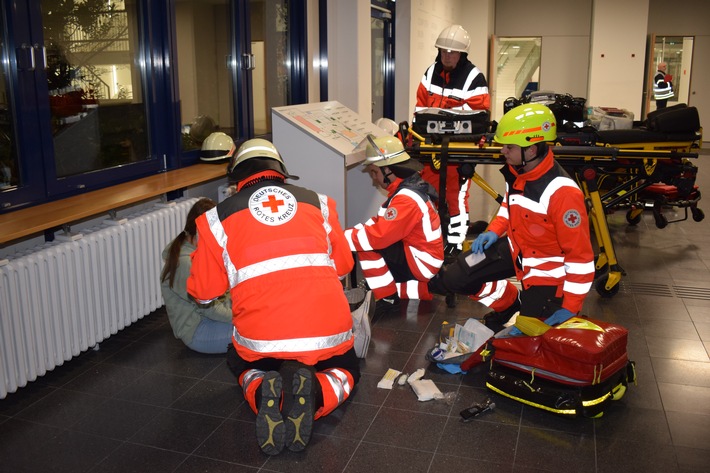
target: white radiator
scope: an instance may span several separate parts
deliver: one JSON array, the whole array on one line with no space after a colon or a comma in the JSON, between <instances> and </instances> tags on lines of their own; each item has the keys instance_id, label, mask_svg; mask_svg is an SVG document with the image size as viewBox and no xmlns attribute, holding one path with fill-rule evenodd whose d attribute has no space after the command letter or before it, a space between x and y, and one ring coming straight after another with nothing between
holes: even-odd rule
<instances>
[{"instance_id":1,"label":"white radiator","mask_svg":"<svg viewBox=\"0 0 710 473\"><path fill-rule=\"evenodd\" d=\"M13 392L155 310L163 305L159 277L163 265L161 255L163 248L183 229L187 213L197 199L191 198L177 201L124 217L121 224L104 224L81 231L82 237L73 241L58 241L50 242L8 258L8 262L0 267L0 400Z\"/></svg>"}]
</instances>

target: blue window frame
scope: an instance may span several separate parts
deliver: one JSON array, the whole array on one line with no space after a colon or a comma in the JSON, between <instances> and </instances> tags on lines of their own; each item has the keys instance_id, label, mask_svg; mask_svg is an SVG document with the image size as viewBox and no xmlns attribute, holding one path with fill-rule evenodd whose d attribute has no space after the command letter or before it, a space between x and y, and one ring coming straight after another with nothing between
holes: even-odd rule
<instances>
[{"instance_id":1,"label":"blue window frame","mask_svg":"<svg viewBox=\"0 0 710 473\"><path fill-rule=\"evenodd\" d=\"M154 1L140 0L86 0L81 3L56 0L0 0L0 212L6 212L135 179L198 162L198 151L183 151L184 119L181 115L176 9L180 3L173 0ZM229 61L225 63L235 141L255 136L252 73L245 63L250 52L252 8L273 8L264 0L224 0L227 11ZM306 65L306 29L305 0L283 0L279 11L287 15L286 54L288 58L288 91L282 95L288 104L307 102Z\"/></svg>"}]
</instances>

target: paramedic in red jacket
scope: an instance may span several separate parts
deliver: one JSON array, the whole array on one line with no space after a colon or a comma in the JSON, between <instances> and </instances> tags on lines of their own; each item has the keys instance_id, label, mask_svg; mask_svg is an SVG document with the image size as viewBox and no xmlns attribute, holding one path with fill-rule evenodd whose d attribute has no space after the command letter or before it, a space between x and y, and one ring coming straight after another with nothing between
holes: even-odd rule
<instances>
[{"instance_id":1,"label":"paramedic in red jacket","mask_svg":"<svg viewBox=\"0 0 710 473\"><path fill-rule=\"evenodd\" d=\"M370 137L366 150L365 170L369 173L375 187L383 188L389 194L376 216L345 231L345 236L352 251L356 252L364 277L376 300L375 314L379 315L399 309L400 297L410 299L431 299L426 283L436 274L443 263L443 243L439 216L433 203L436 196L431 186L421 179L419 172L423 165L412 158L404 151L403 143L392 135L374 138Z\"/></svg>"},{"instance_id":2,"label":"paramedic in red jacket","mask_svg":"<svg viewBox=\"0 0 710 473\"><path fill-rule=\"evenodd\" d=\"M439 52L435 62L425 72L417 91L416 111L431 107L469 111L488 111L490 107L490 98L486 79L481 71L468 60L467 52L470 45L470 36L460 25L452 25L441 32L435 44ZM458 173L458 165L448 165L446 176L446 200L449 217L446 240L446 254L454 256L461 250L469 225L469 197L470 179L461 180ZM504 279L496 281L487 281L476 294L471 294L471 298L493 310L485 316L486 324L496 326L501 319L507 320L520 309L517 288ZM428 182L439 192L439 173L431 164L427 164L421 173L424 180Z\"/></svg>"},{"instance_id":3,"label":"paramedic in red jacket","mask_svg":"<svg viewBox=\"0 0 710 473\"><path fill-rule=\"evenodd\" d=\"M520 315L544 318L549 325L561 323L579 312L592 285L595 269L586 205L582 191L555 160L548 143L556 139L556 120L549 108L540 104L525 104L510 110L499 122L494 140L502 145L502 152L507 164L502 170L506 183L506 193L498 213L486 230L473 242L471 251L460 254L456 262L442 270L430 286L433 292L475 293L485 281L516 276L522 286Z\"/></svg>"},{"instance_id":4,"label":"paramedic in red jacket","mask_svg":"<svg viewBox=\"0 0 710 473\"><path fill-rule=\"evenodd\" d=\"M293 451L303 450L309 440L314 419L327 415L348 398L359 378L359 362L353 348L352 318L341 280L353 269L354 261L338 219L335 202L328 196L284 182L298 177L289 174L276 148L268 140L252 139L243 143L228 165L228 177L237 184L237 192L197 219L198 240L187 285L189 294L199 303L208 304L229 289L232 298L233 345L228 352L227 363L237 377L245 398L256 415L256 437L261 450L271 456L286 447Z\"/></svg>"},{"instance_id":5,"label":"paramedic in red jacket","mask_svg":"<svg viewBox=\"0 0 710 473\"><path fill-rule=\"evenodd\" d=\"M467 111L487 111L491 108L487 82L483 74L468 58L468 49L471 41L468 33L459 25L453 25L444 29L437 38L435 45L438 50L438 54L434 63L425 71L417 90L415 112L428 108L437 108ZM469 208L468 204L470 180L460 180L457 165L447 165L446 200L450 218L446 237L447 249L454 253L461 249L468 229L469 219ZM422 170L422 177L439 192L439 173L429 164Z\"/></svg>"}]
</instances>

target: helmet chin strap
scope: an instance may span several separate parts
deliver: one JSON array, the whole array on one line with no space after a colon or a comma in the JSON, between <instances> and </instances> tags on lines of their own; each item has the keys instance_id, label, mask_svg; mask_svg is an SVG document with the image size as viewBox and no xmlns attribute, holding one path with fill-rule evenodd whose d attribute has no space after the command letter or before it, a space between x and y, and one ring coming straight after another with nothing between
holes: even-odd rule
<instances>
[{"instance_id":1,"label":"helmet chin strap","mask_svg":"<svg viewBox=\"0 0 710 473\"><path fill-rule=\"evenodd\" d=\"M386 175L383 167L382 169L383 177L383 181L385 185L385 186L389 186L392 182L391 180L390 182L389 176L394 174L388 169L390 168L386 167L387 171Z\"/></svg>"},{"instance_id":2,"label":"helmet chin strap","mask_svg":"<svg viewBox=\"0 0 710 473\"><path fill-rule=\"evenodd\" d=\"M525 156L525 152L531 147L528 146L524 148L521 147L521 164L515 167L516 171L520 173L524 172L524 169L527 164L533 161L537 160L541 158L540 148L538 147L538 151L535 156L528 160L526 160Z\"/></svg>"}]
</instances>

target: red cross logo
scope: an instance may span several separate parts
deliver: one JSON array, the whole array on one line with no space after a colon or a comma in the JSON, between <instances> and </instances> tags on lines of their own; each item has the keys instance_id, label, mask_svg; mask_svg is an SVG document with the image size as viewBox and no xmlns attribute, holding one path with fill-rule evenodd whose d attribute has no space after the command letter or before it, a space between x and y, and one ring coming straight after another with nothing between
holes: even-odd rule
<instances>
[{"instance_id":1,"label":"red cross logo","mask_svg":"<svg viewBox=\"0 0 710 473\"><path fill-rule=\"evenodd\" d=\"M570 228L575 228L580 225L581 221L581 216L578 211L574 209L569 209L571 210L566 211L564 215L563 220L566 226Z\"/></svg>"},{"instance_id":2,"label":"red cross logo","mask_svg":"<svg viewBox=\"0 0 710 473\"><path fill-rule=\"evenodd\" d=\"M270 208L272 213L274 213L278 212L279 206L284 205L284 201L280 199L276 199L276 197L272 194L268 196L267 201L263 202L262 201L262 206L266 208L266 206Z\"/></svg>"}]
</instances>

